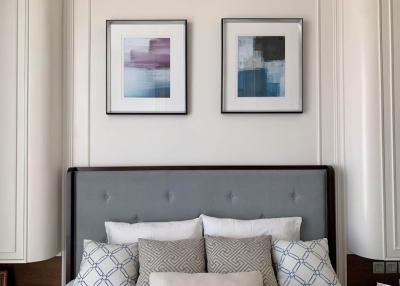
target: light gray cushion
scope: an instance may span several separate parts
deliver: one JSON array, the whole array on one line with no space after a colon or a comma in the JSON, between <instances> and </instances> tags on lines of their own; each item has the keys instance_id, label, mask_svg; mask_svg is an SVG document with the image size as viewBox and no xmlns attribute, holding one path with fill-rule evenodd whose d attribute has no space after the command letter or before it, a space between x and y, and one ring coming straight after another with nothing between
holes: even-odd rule
<instances>
[{"instance_id":1,"label":"light gray cushion","mask_svg":"<svg viewBox=\"0 0 400 286\"><path fill-rule=\"evenodd\" d=\"M328 240L326 238L322 239L309 241L286 241L278 240L274 242L272 248L273 258L277 271L277 277L280 285L291 286L311 285L320 286L340 286L340 283L331 264L329 256Z\"/></svg>"},{"instance_id":2,"label":"light gray cushion","mask_svg":"<svg viewBox=\"0 0 400 286\"><path fill-rule=\"evenodd\" d=\"M138 276L138 247L137 243L126 245L107 244L89 240L85 240L84 245L84 251L79 273L74 283L75 286L99 285L105 285L134 286Z\"/></svg>"},{"instance_id":3,"label":"light gray cushion","mask_svg":"<svg viewBox=\"0 0 400 286\"><path fill-rule=\"evenodd\" d=\"M263 281L261 273L258 271L254 271L252 272L228 273L229 274L206 273L198 273L194 274L180 273L171 272L167 273L152 273L150 276L150 286L263 286Z\"/></svg>"},{"instance_id":4,"label":"light gray cushion","mask_svg":"<svg viewBox=\"0 0 400 286\"><path fill-rule=\"evenodd\" d=\"M195 273L206 272L204 238L199 239L189 239L173 241L160 241L143 239L139 239L139 261L140 267L139 272L140 274L137 283L138 286L145 286L149 285L149 277L152 272L172 272Z\"/></svg>"},{"instance_id":5,"label":"light gray cushion","mask_svg":"<svg viewBox=\"0 0 400 286\"><path fill-rule=\"evenodd\" d=\"M261 236L250 238L235 239L233 238L205 236L206 243L207 263L208 272L217 273L230 273L237 272L260 271L263 276L263 286L277 286L277 282L275 276L272 264L271 253L271 236Z\"/></svg>"}]
</instances>

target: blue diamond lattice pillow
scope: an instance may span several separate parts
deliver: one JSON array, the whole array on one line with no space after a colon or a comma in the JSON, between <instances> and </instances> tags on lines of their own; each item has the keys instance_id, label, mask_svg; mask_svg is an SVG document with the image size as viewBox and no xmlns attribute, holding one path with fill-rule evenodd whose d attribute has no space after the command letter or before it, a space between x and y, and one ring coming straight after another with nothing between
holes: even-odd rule
<instances>
[{"instance_id":1,"label":"blue diamond lattice pillow","mask_svg":"<svg viewBox=\"0 0 400 286\"><path fill-rule=\"evenodd\" d=\"M95 241L85 240L84 243L84 248L80 271L75 281L74 286L112 286L116 285L121 286L135 286L138 275L139 262L138 261L138 247L137 243L126 245L109 244L96 242Z\"/></svg>"},{"instance_id":2,"label":"blue diamond lattice pillow","mask_svg":"<svg viewBox=\"0 0 400 286\"><path fill-rule=\"evenodd\" d=\"M328 242L326 238L322 239L310 241L288 241L276 240L273 244L272 249L273 259L277 274L278 284L281 286L322 286L326 285L331 286L340 286L338 279L329 259L329 253Z\"/></svg>"}]
</instances>

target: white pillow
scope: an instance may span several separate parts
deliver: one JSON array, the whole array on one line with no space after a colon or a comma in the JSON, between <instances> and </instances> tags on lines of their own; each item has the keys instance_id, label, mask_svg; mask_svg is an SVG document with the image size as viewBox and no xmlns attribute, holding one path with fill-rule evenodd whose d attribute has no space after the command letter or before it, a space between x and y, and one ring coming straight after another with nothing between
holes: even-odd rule
<instances>
[{"instance_id":1,"label":"white pillow","mask_svg":"<svg viewBox=\"0 0 400 286\"><path fill-rule=\"evenodd\" d=\"M300 239L300 230L302 219L301 217L273 218L250 220L241 220L226 218L218 218L202 215L199 217L202 219L204 231L204 235L215 236L221 236L231 238L245 238L266 235L271 235L273 241L278 239L291 241L292 240L296 241Z\"/></svg>"},{"instance_id":2,"label":"white pillow","mask_svg":"<svg viewBox=\"0 0 400 286\"><path fill-rule=\"evenodd\" d=\"M207 273L199 273L193 274L168 272L151 273L150 278L150 286L263 286L263 282L261 273L257 271L251 272L231 273L227 274Z\"/></svg>"},{"instance_id":3,"label":"white pillow","mask_svg":"<svg viewBox=\"0 0 400 286\"><path fill-rule=\"evenodd\" d=\"M107 235L108 243L117 244L127 244L137 242L139 238L157 240L165 241L201 238L202 236L202 224L201 219L197 218L192 220L165 222L133 223L135 224L116 222L105 222L105 226Z\"/></svg>"},{"instance_id":4,"label":"white pillow","mask_svg":"<svg viewBox=\"0 0 400 286\"><path fill-rule=\"evenodd\" d=\"M286 241L278 240L273 243L272 248L272 253L273 259L276 269L278 284L288 286L298 286L305 285L309 286L313 285L318 286L340 286L340 283L332 266L329 257L328 242L326 238L322 239L310 241Z\"/></svg>"}]
</instances>

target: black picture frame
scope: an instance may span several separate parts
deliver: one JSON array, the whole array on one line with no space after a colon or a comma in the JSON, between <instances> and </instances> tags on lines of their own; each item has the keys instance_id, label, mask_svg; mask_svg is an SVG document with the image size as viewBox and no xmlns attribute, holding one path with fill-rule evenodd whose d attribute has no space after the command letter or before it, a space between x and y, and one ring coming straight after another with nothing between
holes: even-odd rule
<instances>
[{"instance_id":1,"label":"black picture frame","mask_svg":"<svg viewBox=\"0 0 400 286\"><path fill-rule=\"evenodd\" d=\"M137 19L133 20L125 19L110 19L106 21L106 114L109 115L188 115L188 72L187 74L188 66L188 58L187 54L188 38L188 23L187 19ZM175 23L184 25L184 51L185 69L184 73L185 77L184 84L185 85L184 89L185 93L184 98L184 111L180 112L117 112L113 111L109 108L111 103L110 100L110 63L111 59L110 50L110 26L113 24L131 24L145 23L148 24L153 23L158 24L169 23Z\"/></svg>"},{"instance_id":2,"label":"black picture frame","mask_svg":"<svg viewBox=\"0 0 400 286\"><path fill-rule=\"evenodd\" d=\"M303 25L304 19L300 17L298 18L222 18L221 21L221 80L220 90L221 94L220 106L221 114L274 114L278 113L287 114L300 114L304 112L304 100L303 91L304 87L303 80L303 37ZM243 111L234 111L225 109L225 72L224 68L225 64L225 50L226 46L225 39L225 32L224 25L229 22L237 22L248 23L252 22L289 23L299 23L301 26L301 35L300 39L301 41L300 45L301 51L300 62L301 60L300 73L300 78L301 88L299 92L301 93L301 109L292 111L283 110L275 111L253 111L249 110Z\"/></svg>"}]
</instances>

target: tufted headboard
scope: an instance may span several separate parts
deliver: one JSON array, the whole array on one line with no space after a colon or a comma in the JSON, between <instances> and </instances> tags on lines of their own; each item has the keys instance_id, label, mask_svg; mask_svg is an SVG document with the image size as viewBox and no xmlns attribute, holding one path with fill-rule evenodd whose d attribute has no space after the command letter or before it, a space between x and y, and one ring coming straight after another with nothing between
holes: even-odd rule
<instances>
[{"instance_id":1,"label":"tufted headboard","mask_svg":"<svg viewBox=\"0 0 400 286\"><path fill-rule=\"evenodd\" d=\"M328 237L332 263L335 267L336 258L335 237L335 193L333 168L327 166L193 166L189 167L113 167L71 168L68 172L68 190L66 200L66 273L67 281L72 280L78 272L82 253L83 238L105 242L106 236L104 226L106 220L130 222L182 220L196 218L202 213L219 217L229 217L243 219L252 219L266 217L301 216L303 220L301 231L301 239L306 240Z\"/></svg>"}]
</instances>

